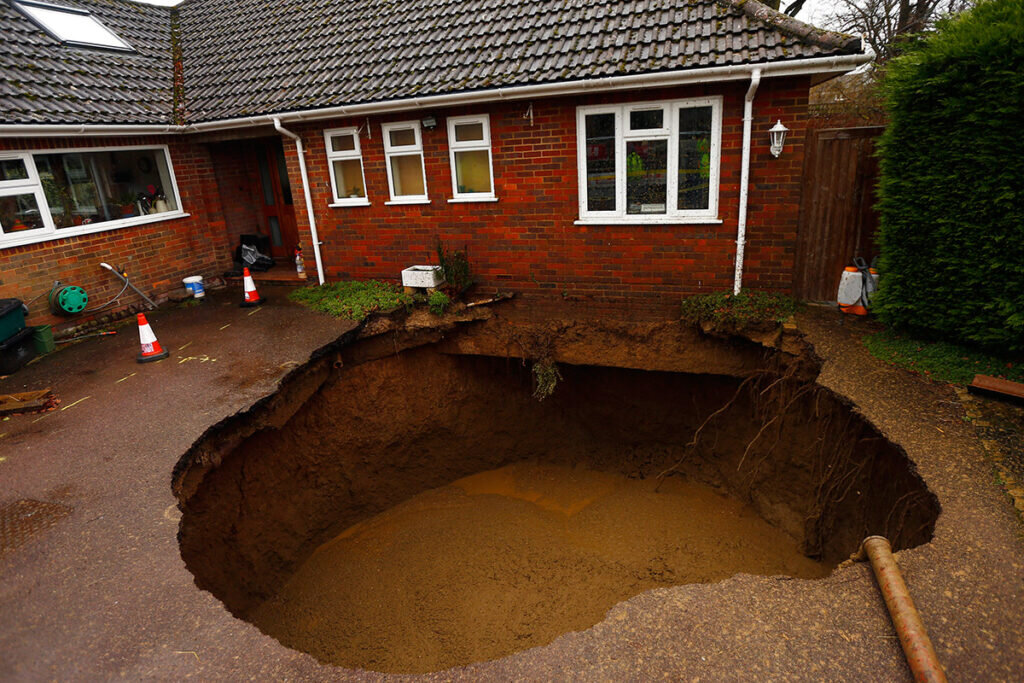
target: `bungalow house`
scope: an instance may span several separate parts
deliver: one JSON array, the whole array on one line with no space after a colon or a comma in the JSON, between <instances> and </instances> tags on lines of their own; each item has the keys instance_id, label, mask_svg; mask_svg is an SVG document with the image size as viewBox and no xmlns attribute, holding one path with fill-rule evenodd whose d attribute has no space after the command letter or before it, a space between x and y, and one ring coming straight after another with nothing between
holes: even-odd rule
<instances>
[{"instance_id":1,"label":"bungalow house","mask_svg":"<svg viewBox=\"0 0 1024 683\"><path fill-rule=\"evenodd\" d=\"M183 275L214 275L228 269L240 234L259 232L288 269L295 244L302 244L312 279L397 278L402 268L427 260L437 235L452 246L466 245L481 286L598 301L677 299L681 294L751 286L785 292L791 287L809 87L870 60L861 40L812 28L752 0L430 0L307 0L291 3L256 0L188 0L173 9L119 0L0 0L0 296L30 300L48 292L56 281L84 286L95 303L110 299L121 285L99 262L125 267L135 285L154 295L179 287ZM770 150L769 131L779 120L789 131L782 150ZM32 306L31 322L53 322L44 303Z\"/></svg>"}]
</instances>

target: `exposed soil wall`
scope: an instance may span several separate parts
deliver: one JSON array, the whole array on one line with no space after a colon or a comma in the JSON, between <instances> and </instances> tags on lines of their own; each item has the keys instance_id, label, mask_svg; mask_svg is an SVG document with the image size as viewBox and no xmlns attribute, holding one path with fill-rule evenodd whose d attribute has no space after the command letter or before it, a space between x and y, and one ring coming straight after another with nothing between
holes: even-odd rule
<instances>
[{"instance_id":1,"label":"exposed soil wall","mask_svg":"<svg viewBox=\"0 0 1024 683\"><path fill-rule=\"evenodd\" d=\"M294 571L327 539L420 493L473 474L524 461L588 468L635 478L679 477L709 485L751 506L762 518L798 543L806 555L833 565L851 554L867 534L886 534L898 549L928 541L940 508L900 448L881 436L849 403L807 379L808 360L737 339L699 341L725 355L738 345L733 376L562 364L556 391L542 402L535 399L530 362L516 357L462 355L457 352L483 348L489 322L459 341L460 331L398 330L336 350L296 373L277 396L255 410L212 430L185 455L175 472L175 488L183 513L179 536L182 555L199 586L212 592L243 618L279 592ZM652 365L726 367L730 363L694 353L690 366L677 361L668 345ZM564 357L566 347L548 325L532 330L550 358Z\"/></svg>"}]
</instances>

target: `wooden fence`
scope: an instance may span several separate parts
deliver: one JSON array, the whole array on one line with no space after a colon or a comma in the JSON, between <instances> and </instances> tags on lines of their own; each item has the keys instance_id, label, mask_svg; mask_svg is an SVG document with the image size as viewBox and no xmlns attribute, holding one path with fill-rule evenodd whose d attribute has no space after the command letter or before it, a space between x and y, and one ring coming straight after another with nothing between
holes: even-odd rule
<instances>
[{"instance_id":1,"label":"wooden fence","mask_svg":"<svg viewBox=\"0 0 1024 683\"><path fill-rule=\"evenodd\" d=\"M858 255L869 261L876 255L874 235L878 225L878 215L874 209L878 164L874 154L875 142L884 127L871 127L812 130L808 133L794 277L794 297L810 301L835 301L842 270Z\"/></svg>"}]
</instances>

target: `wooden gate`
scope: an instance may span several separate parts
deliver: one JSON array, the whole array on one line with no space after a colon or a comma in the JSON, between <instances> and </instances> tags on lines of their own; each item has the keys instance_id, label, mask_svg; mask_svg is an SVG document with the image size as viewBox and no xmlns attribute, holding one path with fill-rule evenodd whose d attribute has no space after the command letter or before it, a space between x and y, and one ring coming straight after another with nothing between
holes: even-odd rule
<instances>
[{"instance_id":1,"label":"wooden gate","mask_svg":"<svg viewBox=\"0 0 1024 683\"><path fill-rule=\"evenodd\" d=\"M874 208L878 167L874 152L875 142L884 127L862 127L858 128L809 130L807 138L802 197L794 274L794 297L810 301L834 301L843 268L857 255L869 261L875 256L874 234L878 226L878 216Z\"/></svg>"}]
</instances>

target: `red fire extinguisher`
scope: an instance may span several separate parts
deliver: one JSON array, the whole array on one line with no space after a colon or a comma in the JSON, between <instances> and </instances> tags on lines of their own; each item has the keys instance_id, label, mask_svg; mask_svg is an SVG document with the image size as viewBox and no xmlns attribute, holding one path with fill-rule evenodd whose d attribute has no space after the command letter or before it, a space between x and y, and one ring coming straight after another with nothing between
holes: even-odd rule
<instances>
[{"instance_id":1,"label":"red fire extinguisher","mask_svg":"<svg viewBox=\"0 0 1024 683\"><path fill-rule=\"evenodd\" d=\"M302 255L301 245L296 245L295 252L294 261L296 268L297 276L301 279L306 279L306 275Z\"/></svg>"}]
</instances>

